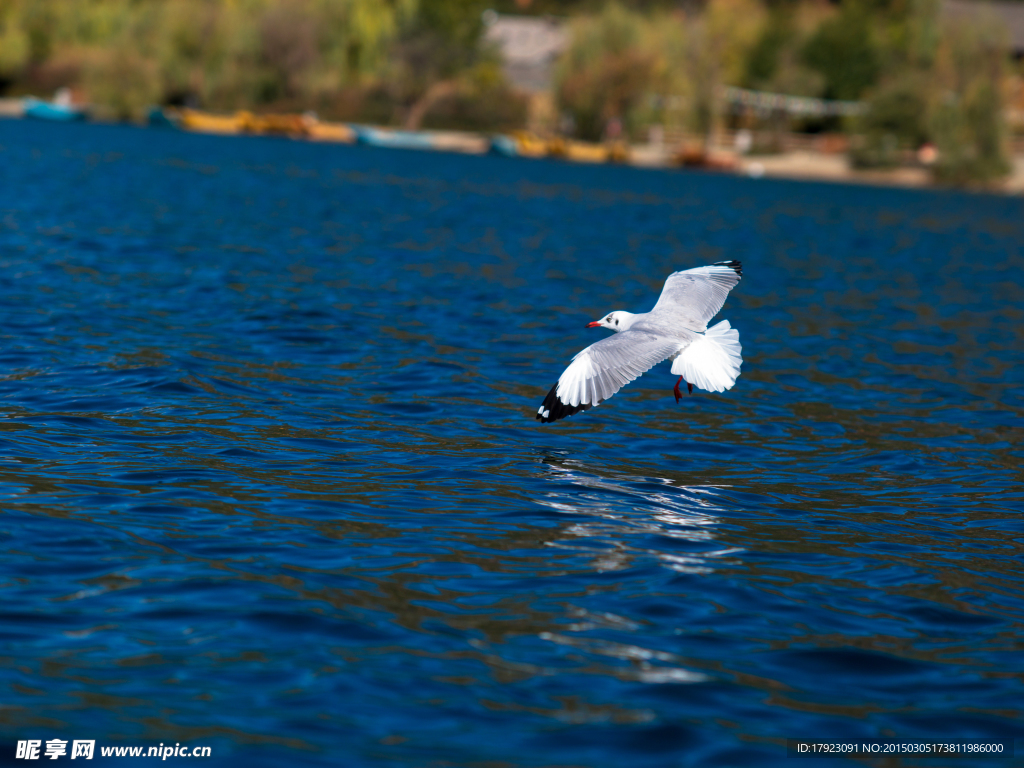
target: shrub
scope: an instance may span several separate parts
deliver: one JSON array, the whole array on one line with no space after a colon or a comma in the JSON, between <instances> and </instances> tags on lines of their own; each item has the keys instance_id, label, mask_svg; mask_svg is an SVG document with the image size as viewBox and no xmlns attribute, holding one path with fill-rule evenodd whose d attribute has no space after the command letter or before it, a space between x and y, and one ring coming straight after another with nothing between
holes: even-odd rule
<instances>
[{"instance_id":1,"label":"shrub","mask_svg":"<svg viewBox=\"0 0 1024 768\"><path fill-rule=\"evenodd\" d=\"M571 115L578 137L597 141L602 137L606 123L615 117L629 124L634 109L650 90L655 66L655 53L642 48L644 18L614 3L609 3L600 15L575 19L571 26L571 43L558 65L556 73L556 96L560 107Z\"/></svg>"},{"instance_id":2,"label":"shrub","mask_svg":"<svg viewBox=\"0 0 1024 768\"><path fill-rule=\"evenodd\" d=\"M98 116L109 119L130 120L141 120L148 106L158 102L162 94L157 68L153 62L135 53L126 46L111 50L96 52L89 59L84 68L84 83L89 97Z\"/></svg>"},{"instance_id":3,"label":"shrub","mask_svg":"<svg viewBox=\"0 0 1024 768\"><path fill-rule=\"evenodd\" d=\"M317 60L319 52L315 19L295 1L273 5L263 15L259 23L261 62L266 70L260 101L271 101L283 97L294 97L302 92L307 73Z\"/></svg>"},{"instance_id":4,"label":"shrub","mask_svg":"<svg viewBox=\"0 0 1024 768\"><path fill-rule=\"evenodd\" d=\"M937 180L958 184L992 181L1006 174L1010 168L1006 145L1006 133L1000 89L1003 80L1006 48L1003 44L1003 31L993 22L972 24L962 22L946 25L936 56L935 75L930 125L938 151L934 172Z\"/></svg>"},{"instance_id":5,"label":"shrub","mask_svg":"<svg viewBox=\"0 0 1024 768\"><path fill-rule=\"evenodd\" d=\"M528 98L512 90L505 82L492 64L485 62L471 70L461 79L451 93L438 100L423 119L424 128L453 128L482 131L506 131L522 127L527 120Z\"/></svg>"},{"instance_id":6,"label":"shrub","mask_svg":"<svg viewBox=\"0 0 1024 768\"><path fill-rule=\"evenodd\" d=\"M851 162L858 167L891 167L901 164L908 151L916 149L929 139L927 87L927 77L922 73L908 71L881 85L867 100L867 112L853 124L862 139L851 151Z\"/></svg>"},{"instance_id":7,"label":"shrub","mask_svg":"<svg viewBox=\"0 0 1024 768\"><path fill-rule=\"evenodd\" d=\"M12 9L5 14L0 15L0 78L7 79L15 77L20 74L24 66L28 63L31 50L31 43L18 15Z\"/></svg>"}]
</instances>

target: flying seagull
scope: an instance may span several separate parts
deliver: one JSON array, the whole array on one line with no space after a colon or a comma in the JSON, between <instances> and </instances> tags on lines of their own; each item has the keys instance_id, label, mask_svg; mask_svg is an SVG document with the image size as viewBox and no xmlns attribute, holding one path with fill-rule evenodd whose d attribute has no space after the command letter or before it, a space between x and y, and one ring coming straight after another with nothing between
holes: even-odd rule
<instances>
[{"instance_id":1,"label":"flying seagull","mask_svg":"<svg viewBox=\"0 0 1024 768\"><path fill-rule=\"evenodd\" d=\"M615 331L615 335L597 342L578 353L545 398L535 417L543 423L552 422L596 406L661 361L672 359L671 373L680 376L673 390L677 403L681 397L679 384L685 381L691 394L694 386L718 393L731 388L739 374L742 361L738 332L725 319L709 329L707 324L721 309L729 292L739 281L742 274L740 261L727 261L673 273L667 279L657 303L650 312L635 314L619 310L587 324L586 328L603 327Z\"/></svg>"}]
</instances>

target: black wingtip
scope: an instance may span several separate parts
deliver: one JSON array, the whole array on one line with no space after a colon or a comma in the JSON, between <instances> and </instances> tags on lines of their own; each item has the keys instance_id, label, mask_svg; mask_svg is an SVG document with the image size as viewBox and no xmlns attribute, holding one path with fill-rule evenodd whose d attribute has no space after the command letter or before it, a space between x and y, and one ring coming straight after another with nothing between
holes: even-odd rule
<instances>
[{"instance_id":1,"label":"black wingtip","mask_svg":"<svg viewBox=\"0 0 1024 768\"><path fill-rule=\"evenodd\" d=\"M727 267L735 271L737 275L742 276L742 266L740 261L730 260L731 261L726 261L714 263L713 266L722 266Z\"/></svg>"},{"instance_id":2,"label":"black wingtip","mask_svg":"<svg viewBox=\"0 0 1024 768\"><path fill-rule=\"evenodd\" d=\"M591 404L582 404L574 406L566 404L559 400L557 393L557 382L548 393L536 415L535 418L543 423L550 423L589 409L594 406Z\"/></svg>"}]
</instances>

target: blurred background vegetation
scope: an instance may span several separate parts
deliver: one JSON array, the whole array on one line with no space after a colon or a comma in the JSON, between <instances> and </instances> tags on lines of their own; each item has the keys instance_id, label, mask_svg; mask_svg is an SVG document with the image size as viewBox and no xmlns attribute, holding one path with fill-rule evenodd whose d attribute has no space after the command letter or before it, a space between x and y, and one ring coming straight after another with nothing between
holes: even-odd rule
<instances>
[{"instance_id":1,"label":"blurred background vegetation","mask_svg":"<svg viewBox=\"0 0 1024 768\"><path fill-rule=\"evenodd\" d=\"M860 167L890 167L916 161L921 146L937 147L936 176L952 182L995 179L1008 171L1011 116L1024 112L1020 50L1015 57L1005 25L994 15L948 16L939 0L649 0L631 3L551 0L0 0L0 96L45 95L65 86L103 118L140 119L150 104L183 105L212 110L315 111L323 118L407 126L502 130L525 127L592 140L615 138L646 142L653 128L709 145L723 131L751 130L758 137L754 151L772 151L780 134L847 134L852 162ZM550 89L540 96L519 90L505 78L499 49L483 42L492 13L556 17L568 30L568 42L552 69ZM802 115L737 107L721 98L725 86L814 98L862 102L866 108L856 117Z\"/></svg>"},{"instance_id":2,"label":"blurred background vegetation","mask_svg":"<svg viewBox=\"0 0 1024 768\"><path fill-rule=\"evenodd\" d=\"M479 44L484 3L476 0L17 0L0 0L0 91L2 95L47 94L62 86L71 88L101 116L140 119L150 104L189 106L213 110L316 111L331 118L388 123L420 122L426 116L470 127L516 127L524 122L524 104L502 79L499 60Z\"/></svg>"}]
</instances>

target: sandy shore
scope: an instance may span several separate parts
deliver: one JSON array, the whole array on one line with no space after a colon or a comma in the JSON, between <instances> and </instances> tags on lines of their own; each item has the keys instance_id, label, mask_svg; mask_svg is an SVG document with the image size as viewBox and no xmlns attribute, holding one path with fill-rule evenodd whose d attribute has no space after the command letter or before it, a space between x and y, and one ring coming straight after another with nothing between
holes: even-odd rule
<instances>
[{"instance_id":1,"label":"sandy shore","mask_svg":"<svg viewBox=\"0 0 1024 768\"><path fill-rule=\"evenodd\" d=\"M922 167L910 167L887 170L860 170L851 168L846 156L806 151L794 151L778 155L747 157L739 160L739 171L748 176L859 183L907 187L934 187L929 170ZM1018 155L1014 157L1012 174L1003 181L988 187L992 191L1001 191L1012 194L1024 194L1024 155Z\"/></svg>"},{"instance_id":2,"label":"sandy shore","mask_svg":"<svg viewBox=\"0 0 1024 768\"><path fill-rule=\"evenodd\" d=\"M826 181L840 183L852 183L919 188L936 187L927 168L921 167L907 167L888 170L861 170L852 168L845 154L802 149L771 155L738 156L730 149L718 148L710 153L719 171L736 173L755 178L773 178L810 181ZM674 154L668 146L634 145L630 149L630 164L642 167L672 167ZM1001 182L984 188L988 191L1024 194L1024 154L1017 154L1014 159L1011 175Z\"/></svg>"}]
</instances>

